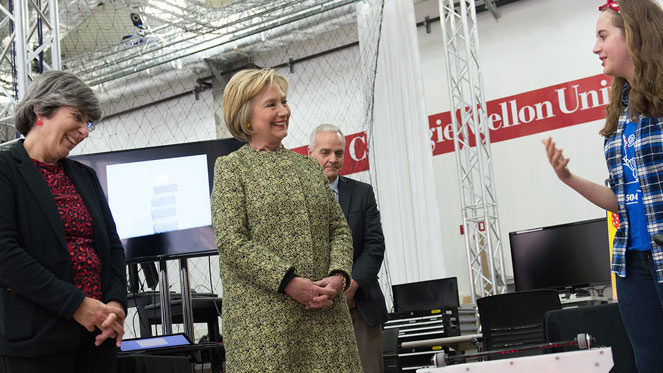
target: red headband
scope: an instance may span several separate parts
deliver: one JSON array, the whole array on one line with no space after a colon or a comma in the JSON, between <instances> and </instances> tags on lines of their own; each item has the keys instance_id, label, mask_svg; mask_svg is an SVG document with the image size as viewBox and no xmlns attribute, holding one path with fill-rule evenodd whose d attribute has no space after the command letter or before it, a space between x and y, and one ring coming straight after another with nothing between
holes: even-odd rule
<instances>
[{"instance_id":1,"label":"red headband","mask_svg":"<svg viewBox=\"0 0 663 373\"><path fill-rule=\"evenodd\" d=\"M605 8L609 8L614 11L618 13L619 13L619 5L616 1L612 0L607 0L607 2L599 7L599 11L603 11Z\"/></svg>"}]
</instances>

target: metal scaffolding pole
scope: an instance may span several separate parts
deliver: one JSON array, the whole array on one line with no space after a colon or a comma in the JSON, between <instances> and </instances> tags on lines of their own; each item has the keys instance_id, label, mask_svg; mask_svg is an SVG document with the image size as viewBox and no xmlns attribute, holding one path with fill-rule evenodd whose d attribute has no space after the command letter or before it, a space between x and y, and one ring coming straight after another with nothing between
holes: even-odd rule
<instances>
[{"instance_id":1,"label":"metal scaffolding pole","mask_svg":"<svg viewBox=\"0 0 663 373\"><path fill-rule=\"evenodd\" d=\"M6 126L11 129L12 137L15 132L13 113L16 104L23 96L32 78L46 70L57 70L61 69L58 4L58 0L9 0L7 9L0 4L0 28L7 28L7 38L0 40L0 71L9 72L0 76L0 126ZM3 137L0 141L9 140L4 145L12 143L10 138ZM44 53L50 53L47 57Z\"/></svg>"},{"instance_id":2,"label":"metal scaffolding pole","mask_svg":"<svg viewBox=\"0 0 663 373\"><path fill-rule=\"evenodd\" d=\"M500 236L498 209L495 192L489 130L487 124L486 104L479 60L479 48L475 4L474 0L439 0L442 32L444 43L454 140L466 250L469 269L472 300L475 304L477 296L495 295L506 292L506 282L502 246Z\"/></svg>"},{"instance_id":3,"label":"metal scaffolding pole","mask_svg":"<svg viewBox=\"0 0 663 373\"><path fill-rule=\"evenodd\" d=\"M27 42L28 38L26 36L26 27L28 24L28 7L27 0L16 0L14 6L14 25L15 33L14 40L15 64L13 67L16 72L16 95L14 98L16 102L20 101L28 85L28 75L30 71L30 66L28 66L27 51L31 49Z\"/></svg>"},{"instance_id":4,"label":"metal scaffolding pole","mask_svg":"<svg viewBox=\"0 0 663 373\"><path fill-rule=\"evenodd\" d=\"M5 17L0 20L0 27L9 27L7 45L1 45L0 65L10 65L2 71L14 71L14 82L2 82L0 89L0 95L18 101L23 95L32 78L45 70L60 69L61 65L58 18L58 0L12 0L9 9L1 8L0 16ZM45 53L49 53L49 58L45 58Z\"/></svg>"}]
</instances>

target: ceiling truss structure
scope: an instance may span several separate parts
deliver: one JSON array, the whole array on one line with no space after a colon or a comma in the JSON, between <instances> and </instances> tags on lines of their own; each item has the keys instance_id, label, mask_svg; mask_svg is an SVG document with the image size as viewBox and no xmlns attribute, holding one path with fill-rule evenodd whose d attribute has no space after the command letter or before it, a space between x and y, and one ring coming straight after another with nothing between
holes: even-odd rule
<instances>
[{"instance_id":1,"label":"ceiling truss structure","mask_svg":"<svg viewBox=\"0 0 663 373\"><path fill-rule=\"evenodd\" d=\"M225 51L237 50L234 44L248 37L256 35L352 4L359 0L314 0L296 1L288 0L266 1L217 1L150 0L146 1L124 1L126 7L141 18L143 25L136 29L136 33L119 42L100 49L93 50L65 59L66 67L77 74L92 86L113 80L169 62L180 63L184 58L211 51L226 46Z\"/></svg>"},{"instance_id":2,"label":"ceiling truss structure","mask_svg":"<svg viewBox=\"0 0 663 373\"><path fill-rule=\"evenodd\" d=\"M261 51L281 47L279 40L293 41L345 26L355 21L353 4L360 0L36 0L0 0L0 42L4 53L0 58L0 118L0 124L5 123L20 87L27 85L27 81L21 77L50 68L64 69L75 73L92 86L110 82L153 67L170 63L173 68L207 69L204 59L224 60L229 64ZM25 10L21 16L28 27L26 31L25 53L18 50L21 46L15 44L15 23L13 13L21 10L19 4L24 4ZM28 74L16 74L16 57L25 55ZM478 0L479 6L485 7L498 17L496 5L501 0ZM329 15L324 25L311 21L321 14ZM296 36L291 31L294 25L305 31ZM85 40L72 37L82 33ZM138 16L139 26L134 21L134 16ZM105 21L108 28L100 27ZM62 55L62 63L56 56Z\"/></svg>"},{"instance_id":3,"label":"ceiling truss structure","mask_svg":"<svg viewBox=\"0 0 663 373\"><path fill-rule=\"evenodd\" d=\"M0 41L3 53L0 57L0 104L7 113L20 88L26 86L31 73L53 68L71 71L93 86L118 79L157 66L171 62L176 69L192 63L205 68L204 59L212 57L232 60L244 57L248 54L277 47L273 33L274 29L282 29L278 37L293 40L310 37L318 33L342 27L356 20L352 16L356 0L121 0L0 0L0 28ZM312 22L311 17L328 13L328 21L324 26ZM19 59L24 55L26 64L32 67L24 74L18 74ZM289 35L290 28L285 25L311 29L299 35ZM21 36L21 28L16 28L16 24L25 24L25 43L17 43L16 38ZM249 45L245 42L250 36L256 39ZM23 22L15 22L16 14ZM51 55L43 55L50 49Z\"/></svg>"}]
</instances>

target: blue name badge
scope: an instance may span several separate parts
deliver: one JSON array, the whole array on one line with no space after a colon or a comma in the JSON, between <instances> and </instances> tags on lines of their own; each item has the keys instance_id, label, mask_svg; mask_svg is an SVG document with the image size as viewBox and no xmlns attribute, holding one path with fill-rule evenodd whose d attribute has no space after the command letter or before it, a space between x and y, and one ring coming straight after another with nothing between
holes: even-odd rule
<instances>
[{"instance_id":1,"label":"blue name badge","mask_svg":"<svg viewBox=\"0 0 663 373\"><path fill-rule=\"evenodd\" d=\"M193 344L191 342L185 334L178 334L168 335L153 337L122 340L120 348L122 352L154 349L159 348L164 348L178 346L189 345Z\"/></svg>"}]
</instances>

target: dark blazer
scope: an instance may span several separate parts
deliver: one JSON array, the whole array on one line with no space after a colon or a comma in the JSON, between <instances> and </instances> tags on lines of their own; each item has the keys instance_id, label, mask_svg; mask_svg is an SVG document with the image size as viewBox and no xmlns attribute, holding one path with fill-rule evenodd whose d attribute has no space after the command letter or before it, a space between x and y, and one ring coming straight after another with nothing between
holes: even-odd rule
<instances>
[{"instance_id":1,"label":"dark blazer","mask_svg":"<svg viewBox=\"0 0 663 373\"><path fill-rule=\"evenodd\" d=\"M382 324L387 320L388 314L383 293L378 282L378 274L383 260L385 248L384 238L381 226L380 215L371 185L344 177L339 176L338 190L339 194L339 203L351 229L354 249L352 277L358 282L360 286L355 295L355 303L366 323L372 326Z\"/></svg>"},{"instance_id":2,"label":"dark blazer","mask_svg":"<svg viewBox=\"0 0 663 373\"><path fill-rule=\"evenodd\" d=\"M0 151L0 355L30 357L62 352L74 349L79 343L82 327L72 318L85 296L73 283L73 270L66 244L64 230L55 201L45 180L26 152L22 140L7 151ZM114 299L126 306L126 280L124 251L102 189L93 170L75 161L62 159L64 170L72 181L83 200L92 218L96 251L102 266L101 276L103 303Z\"/></svg>"}]
</instances>

